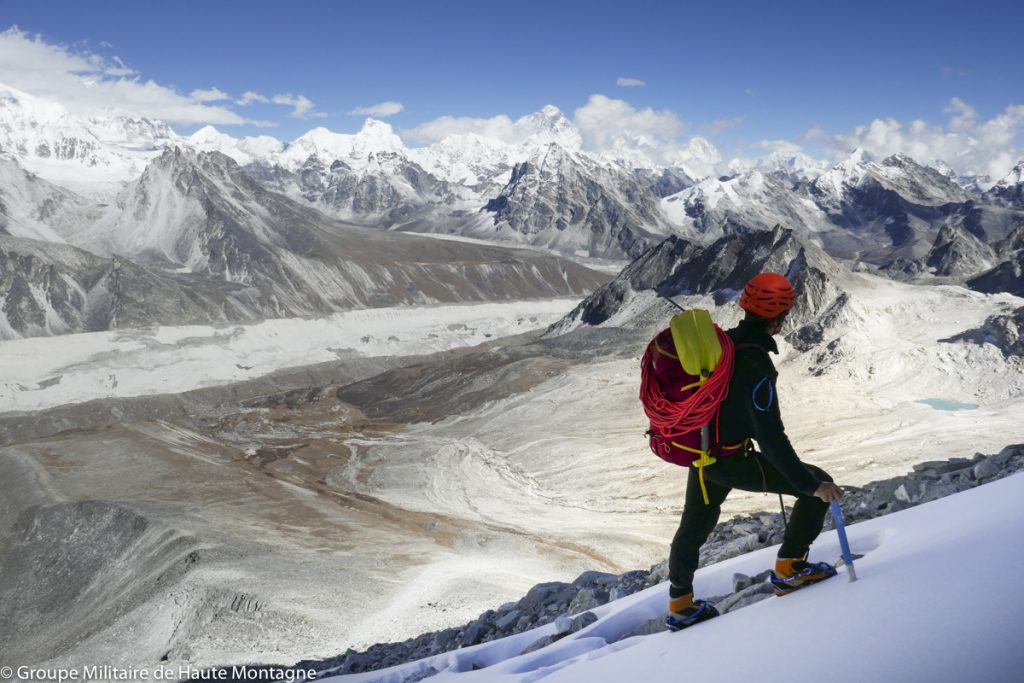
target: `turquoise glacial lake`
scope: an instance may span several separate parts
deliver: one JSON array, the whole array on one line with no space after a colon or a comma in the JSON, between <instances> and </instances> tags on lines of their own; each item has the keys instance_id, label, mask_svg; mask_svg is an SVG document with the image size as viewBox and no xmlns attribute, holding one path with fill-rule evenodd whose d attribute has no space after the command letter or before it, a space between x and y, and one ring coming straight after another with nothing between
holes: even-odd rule
<instances>
[{"instance_id":1,"label":"turquoise glacial lake","mask_svg":"<svg viewBox=\"0 0 1024 683\"><path fill-rule=\"evenodd\" d=\"M963 410L971 410L979 408L978 404L969 403L961 403L942 399L932 398L919 400L916 402L928 405L938 410L952 411Z\"/></svg>"}]
</instances>

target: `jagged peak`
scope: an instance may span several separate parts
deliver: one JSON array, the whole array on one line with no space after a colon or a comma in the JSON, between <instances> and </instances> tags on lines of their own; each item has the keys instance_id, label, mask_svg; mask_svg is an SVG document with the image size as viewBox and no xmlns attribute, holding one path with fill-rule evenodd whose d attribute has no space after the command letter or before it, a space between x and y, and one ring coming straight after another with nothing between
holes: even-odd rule
<instances>
[{"instance_id":1,"label":"jagged peak","mask_svg":"<svg viewBox=\"0 0 1024 683\"><path fill-rule=\"evenodd\" d=\"M886 157L881 161L881 164L887 166L909 166L921 168L924 168L924 166L906 154L901 152L897 152Z\"/></svg>"},{"instance_id":2,"label":"jagged peak","mask_svg":"<svg viewBox=\"0 0 1024 683\"><path fill-rule=\"evenodd\" d=\"M382 134L389 135L393 134L393 127L386 122L369 117L364 120L363 126L356 135L378 135Z\"/></svg>"},{"instance_id":3,"label":"jagged peak","mask_svg":"<svg viewBox=\"0 0 1024 683\"><path fill-rule=\"evenodd\" d=\"M874 157L872 154L862 147L859 146L851 152L843 163L860 164L874 161Z\"/></svg>"},{"instance_id":4,"label":"jagged peak","mask_svg":"<svg viewBox=\"0 0 1024 683\"><path fill-rule=\"evenodd\" d=\"M1020 160L1010 172L996 183L995 187L1000 188L1004 188L1024 184L1024 160Z\"/></svg>"},{"instance_id":5,"label":"jagged peak","mask_svg":"<svg viewBox=\"0 0 1024 683\"><path fill-rule=\"evenodd\" d=\"M577 150L582 149L582 137L573 123L556 107L552 105L547 105L539 111L525 116L517 121L517 125L530 132L523 144L527 146L542 146L551 142L557 142L567 148Z\"/></svg>"},{"instance_id":6,"label":"jagged peak","mask_svg":"<svg viewBox=\"0 0 1024 683\"><path fill-rule=\"evenodd\" d=\"M203 141L225 137L230 137L220 131L211 125L206 125L196 131L188 137L188 141L195 142Z\"/></svg>"}]
</instances>

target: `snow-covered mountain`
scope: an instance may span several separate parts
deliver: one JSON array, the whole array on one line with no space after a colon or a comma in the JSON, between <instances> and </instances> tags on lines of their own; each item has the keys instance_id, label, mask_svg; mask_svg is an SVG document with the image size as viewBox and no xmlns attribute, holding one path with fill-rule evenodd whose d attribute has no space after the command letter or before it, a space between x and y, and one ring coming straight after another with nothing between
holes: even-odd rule
<instances>
[{"instance_id":1,"label":"snow-covered mountain","mask_svg":"<svg viewBox=\"0 0 1024 683\"><path fill-rule=\"evenodd\" d=\"M801 152L775 151L765 156L753 159L733 159L727 166L731 175L738 175L754 171L758 171L765 174L776 172L781 172L796 180L813 180L829 169L827 163L813 158Z\"/></svg>"},{"instance_id":2,"label":"snow-covered mountain","mask_svg":"<svg viewBox=\"0 0 1024 683\"><path fill-rule=\"evenodd\" d=\"M58 103L36 97L0 83L0 153L17 160L26 169L46 179L74 189L103 194L141 173L147 162L159 154L163 147L174 142L178 137L165 123L148 119L126 117L86 118L73 115Z\"/></svg>"},{"instance_id":3,"label":"snow-covered mountain","mask_svg":"<svg viewBox=\"0 0 1024 683\"><path fill-rule=\"evenodd\" d=\"M474 133L457 133L429 146L407 150L409 158L440 179L470 187L484 186L480 191L486 193L488 186L496 185L499 189L506 183L514 165L524 160L530 152L525 146L510 144Z\"/></svg>"},{"instance_id":4,"label":"snow-covered mountain","mask_svg":"<svg viewBox=\"0 0 1024 683\"><path fill-rule=\"evenodd\" d=\"M631 259L670 233L708 244L723 235L784 225L810 237L835 256L891 266L884 271L903 278L927 274L929 253L944 225L958 226L991 247L1024 223L1020 165L985 194L966 188L949 166L929 167L899 153L878 162L861 150L828 170L799 152L779 151L754 161L735 161L727 178L710 175L717 152L707 142L695 137L675 165L652 166L649 159L585 151L579 130L554 106L516 120L501 134L514 142L459 132L427 147L410 149L387 123L368 118L356 134L339 134L319 127L286 144L268 136L236 138L206 126L187 138L179 138L162 123L140 119L86 119L72 116L60 106L5 87L0 92L0 149L29 171L106 203L123 183L139 179L149 162L172 144L228 155L264 187L340 219L372 227L456 235L560 251L573 257ZM50 210L24 203L6 214L29 225L21 234L62 235L65 228L24 219ZM32 194L8 189L7 196Z\"/></svg>"},{"instance_id":5,"label":"snow-covered mountain","mask_svg":"<svg viewBox=\"0 0 1024 683\"><path fill-rule=\"evenodd\" d=\"M428 171L415 160L388 124L368 118L362 129L354 135L337 134L322 128L314 129L291 143L275 147L263 138L233 139L210 130L203 132L203 147L223 151L245 167L248 174L260 181L264 187L300 200L336 218L379 227L390 228L417 220L437 217L442 221L453 212L478 206L482 200L476 192L460 182L451 182ZM421 159L432 160L436 157L420 155ZM459 170L449 169L457 175Z\"/></svg>"},{"instance_id":6,"label":"snow-covered mountain","mask_svg":"<svg viewBox=\"0 0 1024 683\"><path fill-rule=\"evenodd\" d=\"M219 131L215 127L208 125L199 129L183 142L198 151L209 152L215 151L227 155L243 166L260 160L272 158L284 150L285 144L275 138L268 136L249 137L235 138Z\"/></svg>"},{"instance_id":7,"label":"snow-covered mountain","mask_svg":"<svg viewBox=\"0 0 1024 683\"><path fill-rule=\"evenodd\" d=\"M671 229L660 209L657 196L631 173L615 166L603 165L584 155L555 143L534 150L526 161L516 165L508 183L499 195L485 204L484 211L493 216L493 226L478 229L474 236L483 236L492 231L496 237L508 232L526 244L551 248L580 255L613 258L634 257Z\"/></svg>"},{"instance_id":8,"label":"snow-covered mountain","mask_svg":"<svg viewBox=\"0 0 1024 683\"><path fill-rule=\"evenodd\" d=\"M90 202L71 191L49 182L21 168L13 158L0 157L0 234L45 241L64 242L63 235L80 230L92 220L96 211Z\"/></svg>"},{"instance_id":9,"label":"snow-covered mountain","mask_svg":"<svg viewBox=\"0 0 1024 683\"><path fill-rule=\"evenodd\" d=\"M353 167L359 167L370 162L372 156L381 153L403 154L405 146L389 124L371 118L366 120L361 130L354 134L339 134L322 127L313 129L286 146L284 150L272 158L273 162L289 170L298 170L310 156L316 156L330 162L340 160Z\"/></svg>"},{"instance_id":10,"label":"snow-covered mountain","mask_svg":"<svg viewBox=\"0 0 1024 683\"><path fill-rule=\"evenodd\" d=\"M662 207L673 223L681 227L682 234L706 241L730 234L752 230L769 230L780 224L806 233L828 230L833 227L822 209L808 199L805 187L790 177L780 172L765 173L755 170L730 178L709 178L662 201Z\"/></svg>"},{"instance_id":11,"label":"snow-covered mountain","mask_svg":"<svg viewBox=\"0 0 1024 683\"><path fill-rule=\"evenodd\" d=\"M294 174L278 177L265 185L292 196L299 196L311 205L337 218L387 228L404 224L416 219L437 217L440 221L461 207L477 205L479 198L468 188L439 179L402 154L384 151L371 153L353 166L340 159L327 163L317 155L310 156ZM266 168L256 172L267 173Z\"/></svg>"},{"instance_id":12,"label":"snow-covered mountain","mask_svg":"<svg viewBox=\"0 0 1024 683\"><path fill-rule=\"evenodd\" d=\"M148 166L142 176L128 185L97 221L82 231L66 235L69 242L93 254L70 256L41 243L33 254L38 267L24 262L12 291L25 291L19 301L32 299L40 312L53 308L58 312L44 324L38 316L16 315L9 327L20 335L76 330L106 329L96 316L74 314L54 305L79 293L71 309L84 311L101 275L113 264L93 258L127 257L122 273L131 272L135 280L159 283L124 289L124 298L135 296L140 311L148 299L149 313L106 317L110 326L159 320L182 322L240 320L326 313L344 308L419 303L494 300L580 294L592 290L608 277L553 256L360 228L330 220L321 213L263 188L226 155L172 148ZM183 288L194 293L180 294L180 310L175 310L172 293Z\"/></svg>"},{"instance_id":13,"label":"snow-covered mountain","mask_svg":"<svg viewBox=\"0 0 1024 683\"><path fill-rule=\"evenodd\" d=\"M986 195L1009 206L1024 210L1024 161L1020 161L1009 174L997 182Z\"/></svg>"},{"instance_id":14,"label":"snow-covered mountain","mask_svg":"<svg viewBox=\"0 0 1024 683\"><path fill-rule=\"evenodd\" d=\"M217 282L144 268L123 257L101 257L66 244L0 236L0 304L0 339L57 335L163 324L168 325L253 320L275 314L277 309L261 299L255 289L236 284Z\"/></svg>"},{"instance_id":15,"label":"snow-covered mountain","mask_svg":"<svg viewBox=\"0 0 1024 683\"><path fill-rule=\"evenodd\" d=\"M203 149L222 151L246 166L246 170L268 188L302 200L338 218L373 226L430 232L442 232L548 248L582 256L620 258L637 254L648 242L647 234L662 235L670 229L657 205L657 198L692 184L692 177L680 168L634 169L618 162L603 160L581 151L582 139L577 129L557 108L549 106L514 123L522 142L508 143L470 133L454 134L425 148L407 149L388 124L368 118L358 133L344 136L319 128L279 148L249 140L237 140L205 128L189 140ZM473 216L483 207L489 214Z\"/></svg>"},{"instance_id":16,"label":"snow-covered mountain","mask_svg":"<svg viewBox=\"0 0 1024 683\"><path fill-rule=\"evenodd\" d=\"M848 158L812 179L779 170L767 173L754 169L729 178L709 178L661 202L672 222L691 238L706 240L734 232L769 229L777 223L813 237L833 255L880 264L899 262L910 264L925 259L944 225L959 225L986 244L1003 239L1024 216L1023 212L987 201L982 195L967 190L948 176L898 153L877 163L859 149ZM1014 187L1008 180L1004 188Z\"/></svg>"}]
</instances>

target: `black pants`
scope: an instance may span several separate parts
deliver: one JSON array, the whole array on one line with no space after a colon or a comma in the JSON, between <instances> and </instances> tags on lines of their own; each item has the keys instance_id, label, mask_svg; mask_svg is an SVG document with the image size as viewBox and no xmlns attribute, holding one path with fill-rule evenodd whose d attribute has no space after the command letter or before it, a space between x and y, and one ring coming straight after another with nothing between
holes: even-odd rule
<instances>
[{"instance_id":1,"label":"black pants","mask_svg":"<svg viewBox=\"0 0 1024 683\"><path fill-rule=\"evenodd\" d=\"M820 533L829 504L814 496L804 495L793 489L787 480L760 453L752 452L747 455L736 455L718 459L715 463L704 468L704 477L710 504L704 504L697 467L690 467L683 514L680 525L672 541L669 559L669 567L672 598L692 592L692 581L699 562L699 551L717 524L723 502L732 488L755 492L780 493L797 497L785 531L779 557L795 558L803 556ZM821 469L811 465L804 465L822 482L831 482L832 478Z\"/></svg>"}]
</instances>

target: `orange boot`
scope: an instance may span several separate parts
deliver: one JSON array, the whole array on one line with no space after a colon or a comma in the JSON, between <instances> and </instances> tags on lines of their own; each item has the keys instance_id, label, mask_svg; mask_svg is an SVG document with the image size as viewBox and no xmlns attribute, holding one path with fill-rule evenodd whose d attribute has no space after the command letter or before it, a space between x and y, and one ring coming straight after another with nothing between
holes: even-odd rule
<instances>
[{"instance_id":1,"label":"orange boot","mask_svg":"<svg viewBox=\"0 0 1024 683\"><path fill-rule=\"evenodd\" d=\"M771 579L776 595L780 596L788 594L803 587L819 582L836 575L836 571L833 566L825 562L817 563L808 563L805 556L797 558L777 558Z\"/></svg>"},{"instance_id":2,"label":"orange boot","mask_svg":"<svg viewBox=\"0 0 1024 683\"><path fill-rule=\"evenodd\" d=\"M692 592L674 599L670 598L669 605L669 613L666 618L666 627L672 631L677 631L720 615L717 609L710 603L700 599L694 601Z\"/></svg>"}]
</instances>

